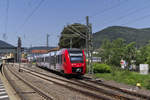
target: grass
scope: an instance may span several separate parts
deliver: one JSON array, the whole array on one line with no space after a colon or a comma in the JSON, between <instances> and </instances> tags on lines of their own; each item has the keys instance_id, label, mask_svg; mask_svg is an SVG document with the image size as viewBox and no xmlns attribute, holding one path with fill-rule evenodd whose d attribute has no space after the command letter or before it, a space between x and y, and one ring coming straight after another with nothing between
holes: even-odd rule
<instances>
[{"instance_id":1,"label":"grass","mask_svg":"<svg viewBox=\"0 0 150 100\"><path fill-rule=\"evenodd\" d=\"M112 69L111 73L96 73L95 76L100 78L104 78L106 80L113 80L120 83L123 83L136 86L136 83L141 83L141 85L142 87L150 90L150 74L146 75L142 75L136 72L132 72L127 70L123 70L116 68L114 69Z\"/></svg>"}]
</instances>

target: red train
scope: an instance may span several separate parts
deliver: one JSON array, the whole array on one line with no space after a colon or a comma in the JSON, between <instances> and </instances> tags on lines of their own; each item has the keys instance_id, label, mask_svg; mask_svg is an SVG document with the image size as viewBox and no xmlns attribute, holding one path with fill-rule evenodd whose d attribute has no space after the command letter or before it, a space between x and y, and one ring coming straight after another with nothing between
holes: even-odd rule
<instances>
[{"instance_id":1,"label":"red train","mask_svg":"<svg viewBox=\"0 0 150 100\"><path fill-rule=\"evenodd\" d=\"M84 75L86 72L86 58L84 52L84 50L76 49L61 49L61 50L48 53L49 54L44 54L37 57L36 56L37 65L41 67L45 67L49 69L65 73L66 74Z\"/></svg>"}]
</instances>

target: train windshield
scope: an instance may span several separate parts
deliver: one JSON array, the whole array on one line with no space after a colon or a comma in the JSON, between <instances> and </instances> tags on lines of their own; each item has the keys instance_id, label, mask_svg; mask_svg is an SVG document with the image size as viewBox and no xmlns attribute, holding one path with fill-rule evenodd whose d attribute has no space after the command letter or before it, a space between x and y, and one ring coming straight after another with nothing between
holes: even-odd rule
<instances>
[{"instance_id":1,"label":"train windshield","mask_svg":"<svg viewBox=\"0 0 150 100\"><path fill-rule=\"evenodd\" d=\"M69 51L69 52L71 63L83 63L83 55L82 51Z\"/></svg>"}]
</instances>

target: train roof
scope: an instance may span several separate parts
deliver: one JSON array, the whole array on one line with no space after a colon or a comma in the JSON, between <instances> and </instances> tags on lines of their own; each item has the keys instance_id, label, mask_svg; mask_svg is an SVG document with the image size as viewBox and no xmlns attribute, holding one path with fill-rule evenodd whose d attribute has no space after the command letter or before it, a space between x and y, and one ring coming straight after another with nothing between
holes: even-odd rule
<instances>
[{"instance_id":1,"label":"train roof","mask_svg":"<svg viewBox=\"0 0 150 100\"><path fill-rule=\"evenodd\" d=\"M60 49L60 51L64 50L73 51L81 51L83 49L75 48L62 48L64 49Z\"/></svg>"},{"instance_id":2,"label":"train roof","mask_svg":"<svg viewBox=\"0 0 150 100\"><path fill-rule=\"evenodd\" d=\"M57 50L56 55L60 55L62 51L58 51Z\"/></svg>"},{"instance_id":3,"label":"train roof","mask_svg":"<svg viewBox=\"0 0 150 100\"><path fill-rule=\"evenodd\" d=\"M43 54L44 57L49 56L49 52L48 54Z\"/></svg>"},{"instance_id":4,"label":"train roof","mask_svg":"<svg viewBox=\"0 0 150 100\"><path fill-rule=\"evenodd\" d=\"M60 49L59 51L53 51L46 54L42 54L37 56L37 58L40 57L46 57L52 55L50 56L59 55L65 50L72 51L82 51L82 49L74 48L62 48L64 49Z\"/></svg>"},{"instance_id":5,"label":"train roof","mask_svg":"<svg viewBox=\"0 0 150 100\"><path fill-rule=\"evenodd\" d=\"M55 55L57 51L54 51L47 53L52 56L54 56Z\"/></svg>"}]
</instances>

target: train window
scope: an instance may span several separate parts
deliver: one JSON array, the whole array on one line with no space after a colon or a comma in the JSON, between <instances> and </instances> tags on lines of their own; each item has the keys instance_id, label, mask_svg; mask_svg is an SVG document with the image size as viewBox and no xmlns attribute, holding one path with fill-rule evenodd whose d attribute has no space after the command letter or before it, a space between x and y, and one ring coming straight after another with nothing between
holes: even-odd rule
<instances>
[{"instance_id":1,"label":"train window","mask_svg":"<svg viewBox=\"0 0 150 100\"><path fill-rule=\"evenodd\" d=\"M56 57L52 56L51 55L50 61L51 59L51 63L53 66L56 62Z\"/></svg>"},{"instance_id":2,"label":"train window","mask_svg":"<svg viewBox=\"0 0 150 100\"><path fill-rule=\"evenodd\" d=\"M59 54L57 57L57 62L59 65Z\"/></svg>"},{"instance_id":3,"label":"train window","mask_svg":"<svg viewBox=\"0 0 150 100\"><path fill-rule=\"evenodd\" d=\"M50 60L49 57L46 57L45 60L47 62L51 61Z\"/></svg>"},{"instance_id":4,"label":"train window","mask_svg":"<svg viewBox=\"0 0 150 100\"><path fill-rule=\"evenodd\" d=\"M64 57L64 62L66 62L65 55Z\"/></svg>"},{"instance_id":5,"label":"train window","mask_svg":"<svg viewBox=\"0 0 150 100\"><path fill-rule=\"evenodd\" d=\"M57 56L58 62L57 62L59 65L59 55Z\"/></svg>"},{"instance_id":6,"label":"train window","mask_svg":"<svg viewBox=\"0 0 150 100\"><path fill-rule=\"evenodd\" d=\"M45 57L45 62L47 62L47 57Z\"/></svg>"},{"instance_id":7,"label":"train window","mask_svg":"<svg viewBox=\"0 0 150 100\"><path fill-rule=\"evenodd\" d=\"M57 57L58 58L56 55L56 64L58 61Z\"/></svg>"},{"instance_id":8,"label":"train window","mask_svg":"<svg viewBox=\"0 0 150 100\"><path fill-rule=\"evenodd\" d=\"M71 50L69 51L70 59L71 63L83 63L83 54L81 50L75 51L76 50Z\"/></svg>"},{"instance_id":9,"label":"train window","mask_svg":"<svg viewBox=\"0 0 150 100\"><path fill-rule=\"evenodd\" d=\"M60 64L62 64L62 55L60 55Z\"/></svg>"},{"instance_id":10,"label":"train window","mask_svg":"<svg viewBox=\"0 0 150 100\"><path fill-rule=\"evenodd\" d=\"M83 56L70 56L71 63L83 63Z\"/></svg>"},{"instance_id":11,"label":"train window","mask_svg":"<svg viewBox=\"0 0 150 100\"><path fill-rule=\"evenodd\" d=\"M58 56L58 65L60 63L59 54Z\"/></svg>"},{"instance_id":12,"label":"train window","mask_svg":"<svg viewBox=\"0 0 150 100\"><path fill-rule=\"evenodd\" d=\"M81 50L77 51L70 50L69 53L70 56L83 56L83 54Z\"/></svg>"}]
</instances>

